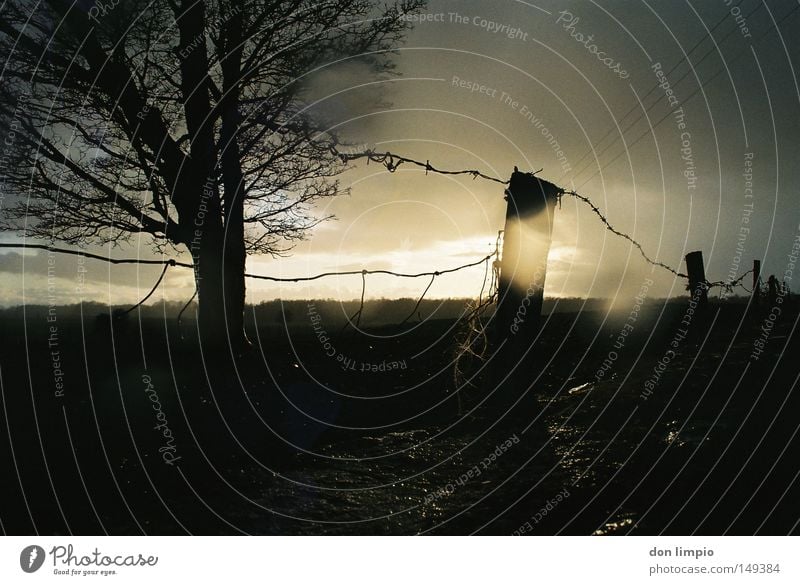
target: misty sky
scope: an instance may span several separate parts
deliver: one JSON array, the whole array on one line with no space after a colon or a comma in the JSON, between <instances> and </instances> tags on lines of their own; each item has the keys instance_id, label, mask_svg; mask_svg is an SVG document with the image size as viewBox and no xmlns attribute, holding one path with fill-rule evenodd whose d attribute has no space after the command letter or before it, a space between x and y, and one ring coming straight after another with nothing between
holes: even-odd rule
<instances>
[{"instance_id":1,"label":"misty sky","mask_svg":"<svg viewBox=\"0 0 800 585\"><path fill-rule=\"evenodd\" d=\"M515 166L590 196L617 229L632 234L651 256L682 271L686 252L703 250L708 280L722 280L751 268L753 258L763 258L763 274L785 275L795 239L800 235L800 94L798 87L800 9L775 28L775 24L799 6L797 0L641 1L559 2L431 0L425 21L416 24L396 57L398 77L376 84L358 63L339 64L310 79L310 98L321 100L314 111L354 142L424 160L446 169L476 168L507 180ZM316 212L339 218L321 226L287 258L250 257L247 271L284 276L300 276L329 270L384 269L411 272L451 268L488 254L506 213L502 186L492 182L436 175L405 165L392 175L377 164L361 165L341 177L352 194L327 201ZM547 296L624 297L634 295L646 277L655 279L654 296L684 295L684 281L646 264L633 246L608 232L582 203L566 198L556 215L546 286ZM160 271L151 267L122 267L58 256L55 267L58 304L90 299L116 304L134 301L148 291ZM47 302L47 253L0 254L0 304ZM355 276L303 284L274 285L249 282L249 302L274 298L357 298L362 280ZM475 296L481 289L482 267L438 279L430 297ZM367 297L418 296L428 282L372 276L367 279ZM156 297L180 300L190 297L194 284L190 270L173 269ZM147 240L110 251L117 257L154 256ZM702 44L673 71L669 71L702 39Z\"/></svg>"}]
</instances>

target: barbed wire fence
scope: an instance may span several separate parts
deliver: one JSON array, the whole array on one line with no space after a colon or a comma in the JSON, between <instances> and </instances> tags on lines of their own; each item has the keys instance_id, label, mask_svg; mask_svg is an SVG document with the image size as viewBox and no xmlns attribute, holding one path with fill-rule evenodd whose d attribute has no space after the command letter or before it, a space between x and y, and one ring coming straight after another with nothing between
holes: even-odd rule
<instances>
[{"instance_id":1,"label":"barbed wire fence","mask_svg":"<svg viewBox=\"0 0 800 585\"><path fill-rule=\"evenodd\" d=\"M315 281L324 278L358 275L362 276L362 284L359 309L348 319L343 330L352 325L359 327L365 303L366 283L366 275L386 275L400 278L413 279L427 277L431 279L412 311L400 325L406 324L417 312L420 305L438 277L459 272L486 263L500 255L497 245L493 251L477 260L465 263L455 267L440 270L415 273L407 273L381 269L371 269L343 271L328 271L311 276L297 277L280 277L249 273L244 273L246 278L276 282L294 283ZM163 265L163 269L152 288L138 303L117 314L126 315L144 304L155 292L164 279L169 267L194 268L193 264L178 261L174 259L161 260L128 258L122 259L111 258L79 250L72 250L40 244L22 243L0 243L0 248L23 249L36 249L59 254L71 255L103 261L113 264ZM179 324L183 314L197 296L197 287L194 293L178 314Z\"/></svg>"},{"instance_id":2,"label":"barbed wire fence","mask_svg":"<svg viewBox=\"0 0 800 585\"><path fill-rule=\"evenodd\" d=\"M486 325L481 318L492 304L497 301L499 274L500 246L500 231L498 235L494 251L480 259L447 269L414 273L406 273L379 269L371 270L329 271L310 276L294 277L280 277L268 275L245 273L246 278L275 282L297 283L314 281L325 278L360 275L362 279L362 289L359 309L346 321L345 328L349 326L359 327L364 308L367 275L384 275L411 279L430 277L430 281L410 314L402 321L401 326L411 320L438 277L481 265L486 264L483 284L477 300L469 307L464 318L468 330L458 341L459 352L482 358L487 350L486 335ZM434 167L428 159L424 162L389 152L378 152L371 150L347 153L332 147L332 153L346 164L359 160L381 164L392 174L404 163L422 168L428 173L447 175L465 175L508 186L510 181L491 176L475 169L449 170ZM144 304L155 292L164 279L169 267L194 268L193 264L171 259L113 258L80 250L66 249L44 244L24 243L0 243L0 248L36 249L54 253L79 256L115 264L163 265L163 270L152 288L140 301L121 313L126 315ZM629 235L616 229L593 201L588 197L573 190L561 189L558 193L559 201L564 196L573 197L588 206L610 232L632 244L647 263L667 271L680 278L688 279L687 275L668 265L649 256L639 242ZM752 270L732 280L708 282L703 283L708 290L717 287L731 293L737 286L750 293L741 283ZM194 293L178 314L179 324L183 314L197 296L196 288ZM493 259L491 274L489 279L489 262ZM542 169L529 174L537 175Z\"/></svg>"},{"instance_id":3,"label":"barbed wire fence","mask_svg":"<svg viewBox=\"0 0 800 585\"><path fill-rule=\"evenodd\" d=\"M424 162L395 154L390 152L378 152L371 150L349 153L342 152L334 148L332 152L344 163L365 159L369 162L373 162L384 165L389 172L394 172L403 164L407 163L425 169L426 174L431 173L447 175L467 175L472 176L473 180L479 178L507 186L511 181L491 176L477 170L444 170L431 165L429 159ZM628 241L637 249L646 262L656 267L664 269L680 278L688 279L688 275L662 262L650 258L641 244L629 235L614 228L607 218L600 209L590 198L575 191L562 188L559 192L559 199L564 196L570 196L586 204L611 233ZM745 277L753 271L751 270L730 281L703 282L708 289L718 287L731 293L736 287L740 286ZM544 169L540 169L529 174L536 175Z\"/></svg>"}]
</instances>

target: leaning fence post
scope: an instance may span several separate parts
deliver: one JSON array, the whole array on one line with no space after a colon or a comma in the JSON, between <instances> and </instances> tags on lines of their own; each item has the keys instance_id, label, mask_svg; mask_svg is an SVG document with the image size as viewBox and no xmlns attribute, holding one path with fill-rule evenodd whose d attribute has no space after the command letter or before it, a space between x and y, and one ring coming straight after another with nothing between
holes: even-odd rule
<instances>
[{"instance_id":1,"label":"leaning fence post","mask_svg":"<svg viewBox=\"0 0 800 585\"><path fill-rule=\"evenodd\" d=\"M697 299L699 307L705 308L708 302L707 293L707 283L705 275L702 251L689 252L685 257L689 282L689 290L692 299Z\"/></svg>"},{"instance_id":2,"label":"leaning fence post","mask_svg":"<svg viewBox=\"0 0 800 585\"><path fill-rule=\"evenodd\" d=\"M507 209L500 266L497 307L494 326L494 341L496 345L503 344L504 363L516 361L533 342L538 332L541 313L548 255L551 243L554 207L561 191L558 187L531 174L519 172L515 169L506 191Z\"/></svg>"},{"instance_id":3,"label":"leaning fence post","mask_svg":"<svg viewBox=\"0 0 800 585\"><path fill-rule=\"evenodd\" d=\"M752 294L752 301L754 306L757 306L759 304L760 290L760 274L761 264L760 260L754 259L753 262Z\"/></svg>"}]
</instances>

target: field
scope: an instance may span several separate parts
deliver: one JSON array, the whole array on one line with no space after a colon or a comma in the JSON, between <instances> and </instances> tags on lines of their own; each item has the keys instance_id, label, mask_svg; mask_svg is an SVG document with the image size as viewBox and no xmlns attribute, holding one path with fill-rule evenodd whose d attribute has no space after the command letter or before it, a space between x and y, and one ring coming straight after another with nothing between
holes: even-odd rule
<instances>
[{"instance_id":1,"label":"field","mask_svg":"<svg viewBox=\"0 0 800 585\"><path fill-rule=\"evenodd\" d=\"M247 331L256 349L240 361L197 344L191 318L178 325L172 312L160 318L154 307L125 319L97 318L97 307L73 307L9 309L2 312L0 451L4 471L0 518L6 534L418 534L797 534L800 517L800 465L797 308L789 298L780 307L748 307L743 301L712 302L704 314L692 314L687 326L687 299L647 301L633 324L628 311L605 312L602 302L566 304L545 316L538 343L516 364L501 367L496 359L461 361L469 380L455 384L452 364L463 323L456 318L464 302L425 302L409 324L397 325L415 303L367 303L360 332L344 325L355 306L322 301L253 307Z\"/></svg>"}]
</instances>

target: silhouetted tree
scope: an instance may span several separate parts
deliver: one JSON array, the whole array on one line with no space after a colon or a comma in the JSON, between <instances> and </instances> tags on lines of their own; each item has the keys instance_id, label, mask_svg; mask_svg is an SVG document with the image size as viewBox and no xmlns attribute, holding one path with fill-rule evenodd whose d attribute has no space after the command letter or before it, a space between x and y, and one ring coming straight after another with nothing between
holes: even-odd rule
<instances>
[{"instance_id":1,"label":"silhouetted tree","mask_svg":"<svg viewBox=\"0 0 800 585\"><path fill-rule=\"evenodd\" d=\"M243 327L246 257L248 253L282 254L321 219L310 212L310 203L340 191L335 177L344 167L330 147L336 139L308 110L308 78L331 63L356 60L378 75L391 72L391 52L401 40L408 21L400 16L423 6L422 0L405 0L380 4L363 0L127 0L121 1L13 0L0 8L0 123L4 138L2 157L3 195L2 226L32 237L54 239L80 245L124 242L145 233L156 246L184 246L192 252L198 289L201 330L206 337L227 339L234 347L247 343Z\"/></svg>"}]
</instances>

